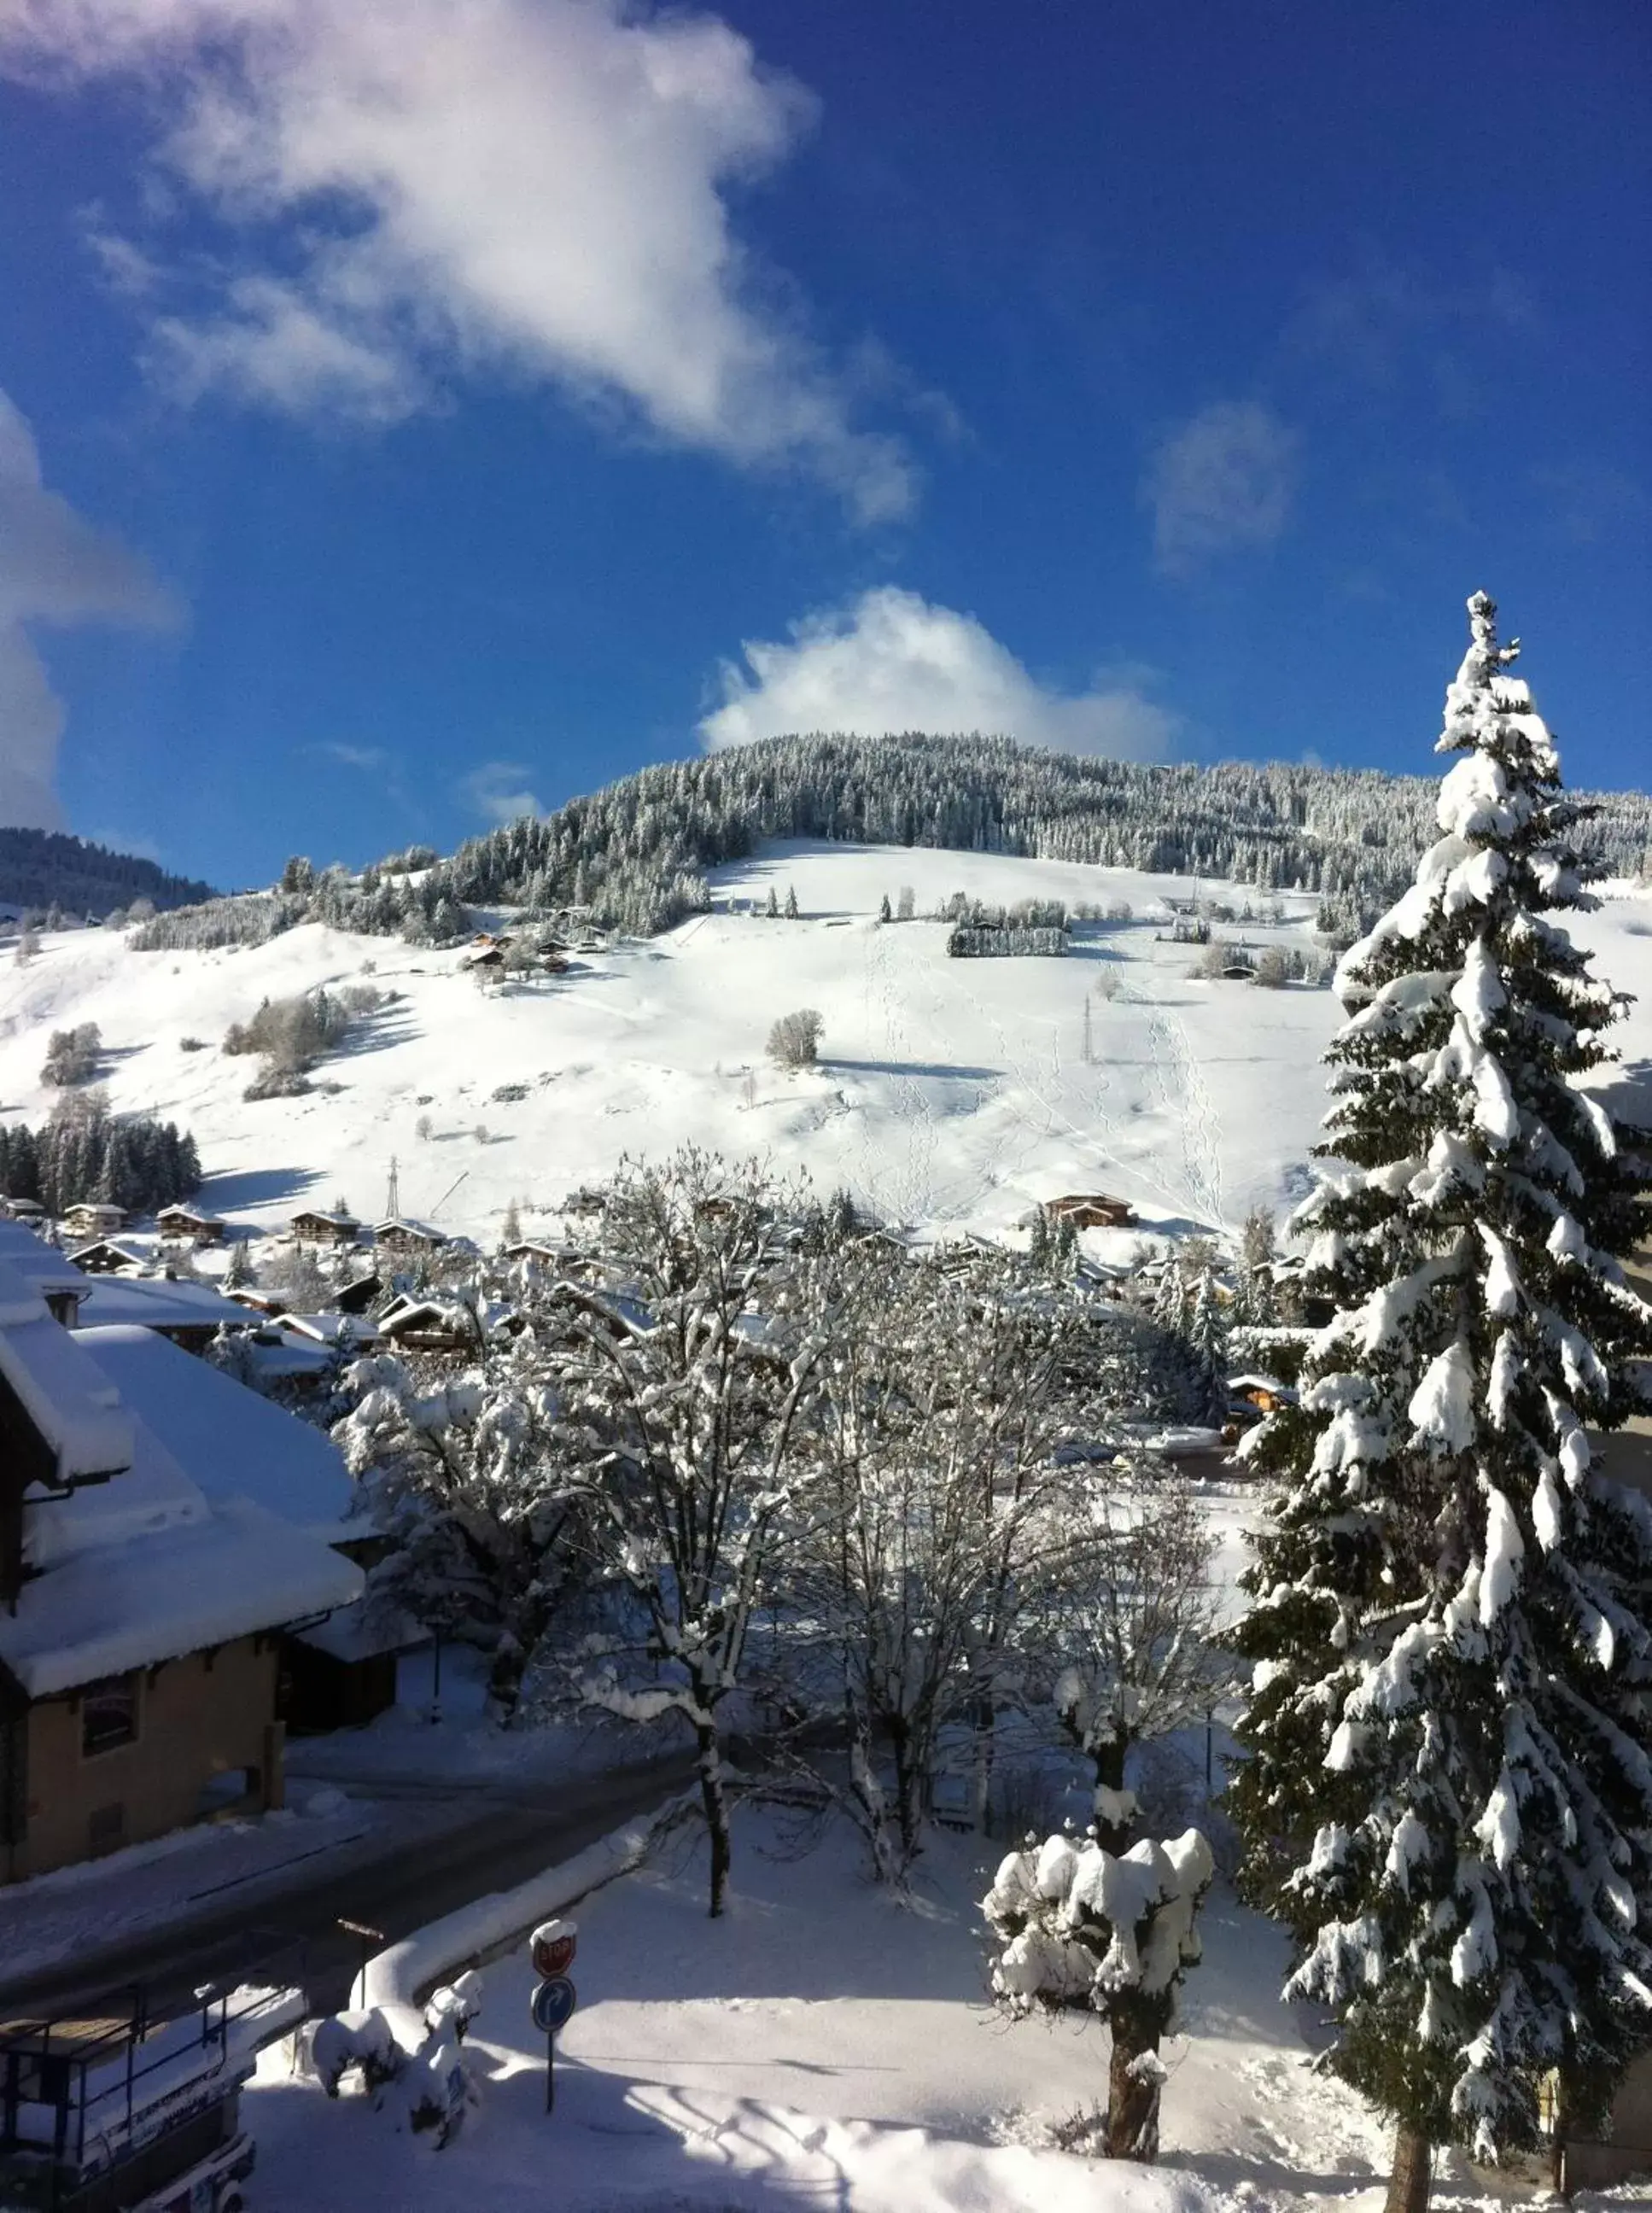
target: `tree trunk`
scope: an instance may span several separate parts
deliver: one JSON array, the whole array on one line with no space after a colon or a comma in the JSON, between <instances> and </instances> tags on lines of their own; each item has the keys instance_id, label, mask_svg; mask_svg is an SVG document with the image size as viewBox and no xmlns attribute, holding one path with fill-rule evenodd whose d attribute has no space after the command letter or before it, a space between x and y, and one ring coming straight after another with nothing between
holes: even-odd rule
<instances>
[{"instance_id":1,"label":"tree trunk","mask_svg":"<svg viewBox=\"0 0 1652 2213\"><path fill-rule=\"evenodd\" d=\"M1431 2172L1431 2148L1429 2140L1401 2123L1396 2132L1393 2162L1383 2213L1425 2213L1429 2202Z\"/></svg>"},{"instance_id":2,"label":"tree trunk","mask_svg":"<svg viewBox=\"0 0 1652 2213\"><path fill-rule=\"evenodd\" d=\"M727 1801L723 1786L718 1734L714 1725L697 1726L698 1759L703 1807L710 1843L710 1917L717 1917L723 1913L728 1878L731 1864L731 1848Z\"/></svg>"},{"instance_id":3,"label":"tree trunk","mask_svg":"<svg viewBox=\"0 0 1652 2213\"><path fill-rule=\"evenodd\" d=\"M1128 2003L1119 2005L1110 2015L1112 2040L1106 2140L1106 2156L1153 2161L1158 2156L1161 2085L1156 2065L1141 2072L1133 2071L1134 2063L1146 2054L1156 2058L1160 2033Z\"/></svg>"},{"instance_id":4,"label":"tree trunk","mask_svg":"<svg viewBox=\"0 0 1652 2213\"><path fill-rule=\"evenodd\" d=\"M920 1765L914 1759L910 1728L904 1717L898 1717L891 1723L902 1876L919 1854L924 1814L923 1790L925 1778Z\"/></svg>"},{"instance_id":5,"label":"tree trunk","mask_svg":"<svg viewBox=\"0 0 1652 2213\"><path fill-rule=\"evenodd\" d=\"M1122 1738L1098 1747L1093 1755L1097 1788L1123 1794L1128 1746ZM1126 1851L1131 1844L1132 1824L1105 1821L1098 1809L1095 1819L1097 1840L1102 1849L1118 1856Z\"/></svg>"}]
</instances>

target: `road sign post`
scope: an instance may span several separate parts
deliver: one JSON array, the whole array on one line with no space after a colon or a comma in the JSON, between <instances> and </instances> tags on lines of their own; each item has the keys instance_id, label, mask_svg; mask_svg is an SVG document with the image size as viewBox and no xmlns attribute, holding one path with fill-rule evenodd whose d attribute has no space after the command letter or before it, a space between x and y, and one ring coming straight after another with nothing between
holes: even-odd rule
<instances>
[{"instance_id":1,"label":"road sign post","mask_svg":"<svg viewBox=\"0 0 1652 2213\"><path fill-rule=\"evenodd\" d=\"M548 2115L554 2108L555 2088L554 2069L555 2037L571 2018L577 2002L576 1989L566 1972L576 1953L577 1930L574 1922L558 1918L539 1925L530 1938L530 1955L536 1972L542 1978L534 1990L530 2006L533 2022L546 2036L546 2110Z\"/></svg>"}]
</instances>

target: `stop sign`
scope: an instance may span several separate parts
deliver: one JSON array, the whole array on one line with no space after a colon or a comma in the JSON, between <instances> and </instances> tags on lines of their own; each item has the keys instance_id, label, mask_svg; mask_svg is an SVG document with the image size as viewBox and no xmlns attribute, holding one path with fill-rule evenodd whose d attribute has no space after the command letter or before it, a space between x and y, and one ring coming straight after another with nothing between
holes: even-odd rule
<instances>
[{"instance_id":1,"label":"stop sign","mask_svg":"<svg viewBox=\"0 0 1652 2213\"><path fill-rule=\"evenodd\" d=\"M576 1924L570 1920L554 1918L541 1924L533 1930L530 1942L531 1960L536 1973L548 1980L565 1976L576 1956L577 1940Z\"/></svg>"}]
</instances>

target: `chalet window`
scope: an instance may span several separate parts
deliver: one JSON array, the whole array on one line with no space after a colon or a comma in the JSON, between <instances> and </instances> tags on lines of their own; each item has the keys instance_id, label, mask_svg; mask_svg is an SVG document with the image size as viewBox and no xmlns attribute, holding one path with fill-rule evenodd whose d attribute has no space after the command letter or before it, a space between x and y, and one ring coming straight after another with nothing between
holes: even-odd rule
<instances>
[{"instance_id":1,"label":"chalet window","mask_svg":"<svg viewBox=\"0 0 1652 2213\"><path fill-rule=\"evenodd\" d=\"M134 1673L104 1680L86 1686L82 1694L82 1754L90 1756L130 1743L137 1738L138 1724L138 1677Z\"/></svg>"}]
</instances>

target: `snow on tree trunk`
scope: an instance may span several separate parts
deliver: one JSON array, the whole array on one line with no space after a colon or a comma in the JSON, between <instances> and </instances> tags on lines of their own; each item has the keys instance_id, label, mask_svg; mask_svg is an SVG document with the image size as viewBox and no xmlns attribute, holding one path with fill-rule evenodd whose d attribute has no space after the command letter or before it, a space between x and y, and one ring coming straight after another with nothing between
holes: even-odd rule
<instances>
[{"instance_id":1,"label":"snow on tree trunk","mask_svg":"<svg viewBox=\"0 0 1652 2213\"><path fill-rule=\"evenodd\" d=\"M1621 1127L1577 1080L1607 1057L1600 1039L1619 1005L1550 913L1591 905L1551 737L1497 643L1492 603L1475 596L1469 652L1447 696L1439 829L1410 890L1343 962L1338 985L1351 1016L1328 1052L1333 1094L1320 1181L1295 1225L1311 1235L1304 1289L1335 1308L1303 1359L1298 1405L1270 1417L1241 1449L1281 1486L1247 1580L1253 1604L1234 1637L1255 1673L1230 1801L1246 1838L1245 1892L1294 1931L1298 1957L1290 1990L1331 2003L1339 2020L1330 2064L1399 2121L1392 2210L1414 2207L1430 2144L1458 2141L1491 2160L1539 2140L1538 2083L1554 2070L1576 2125L1597 2125L1630 2058L1652 2038L1652 1506L1601 1472L1585 1431L1615 1428L1642 1407L1652 1319L1618 1264L1648 1235L1649 1137Z\"/></svg>"},{"instance_id":2,"label":"snow on tree trunk","mask_svg":"<svg viewBox=\"0 0 1652 2213\"><path fill-rule=\"evenodd\" d=\"M1040 1847L1009 1855L981 1906L995 1949L991 1984L1001 2004L1013 2015L1043 2010L1093 2010L1108 2023L1112 2038L1106 2144L1108 2155L1146 2161L1157 2157L1161 2085L1167 2073L1158 2058L1159 2043L1174 2024L1178 1993L1186 1969L1201 1957L1195 1918L1215 1872L1210 1847L1198 1830L1166 1843L1144 1840L1117 1856L1097 1842L1052 1835Z\"/></svg>"}]
</instances>

